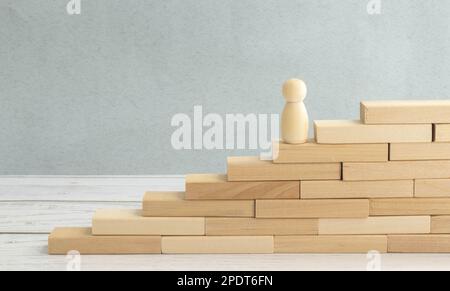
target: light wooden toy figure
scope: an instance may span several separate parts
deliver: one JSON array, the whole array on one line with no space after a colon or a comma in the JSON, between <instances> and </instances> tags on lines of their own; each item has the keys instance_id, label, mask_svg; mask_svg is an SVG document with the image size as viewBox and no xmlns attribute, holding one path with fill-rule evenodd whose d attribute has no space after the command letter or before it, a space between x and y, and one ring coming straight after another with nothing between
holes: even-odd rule
<instances>
[{"instance_id":1,"label":"light wooden toy figure","mask_svg":"<svg viewBox=\"0 0 450 291\"><path fill-rule=\"evenodd\" d=\"M309 119L307 111L304 102L303 102L307 94L307 89L306 85L302 80L296 79L286 81L283 87L283 94L287 103L282 114L281 123L281 134L283 142L290 144L299 144L306 143L308 139Z\"/></svg>"}]
</instances>

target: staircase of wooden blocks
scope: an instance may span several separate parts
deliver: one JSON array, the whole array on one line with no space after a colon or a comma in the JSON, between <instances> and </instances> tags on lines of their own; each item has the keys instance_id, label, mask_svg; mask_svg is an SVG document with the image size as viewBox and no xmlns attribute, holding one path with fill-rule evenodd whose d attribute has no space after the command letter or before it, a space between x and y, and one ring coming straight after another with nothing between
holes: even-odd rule
<instances>
[{"instance_id":1,"label":"staircase of wooden blocks","mask_svg":"<svg viewBox=\"0 0 450 291\"><path fill-rule=\"evenodd\" d=\"M227 175L187 175L185 193L146 193L141 210L100 210L94 215L92 229L59 228L49 236L49 254L65 254L72 249L84 254L114 254L257 253L362 253L370 251L401 253L450 253L450 101L431 101L377 102L373 101L361 103L361 121L315 121L315 140L305 144L293 145L274 143L274 161L263 161L255 157L229 157Z\"/></svg>"}]
</instances>

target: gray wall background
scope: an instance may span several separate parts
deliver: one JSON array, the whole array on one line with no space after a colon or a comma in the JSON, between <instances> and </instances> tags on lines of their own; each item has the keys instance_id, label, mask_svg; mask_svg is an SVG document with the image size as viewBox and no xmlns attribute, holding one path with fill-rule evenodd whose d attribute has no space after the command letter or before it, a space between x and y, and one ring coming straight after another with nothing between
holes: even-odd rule
<instances>
[{"instance_id":1,"label":"gray wall background","mask_svg":"<svg viewBox=\"0 0 450 291\"><path fill-rule=\"evenodd\" d=\"M285 79L298 76L306 80L309 87L307 104L311 119L353 119L358 117L358 102L363 99L450 99L450 0L382 0L382 15L367 15L366 0L82 0L82 15L70 17L66 12L67 0L0 0L0 174L183 174L189 172L220 172L225 170L225 157L234 154L255 154L251 152L210 151L174 151L169 140L174 129L170 126L171 116L180 112L192 115L194 105L203 105L205 112L230 113L279 113L284 106L279 87Z\"/></svg>"}]
</instances>

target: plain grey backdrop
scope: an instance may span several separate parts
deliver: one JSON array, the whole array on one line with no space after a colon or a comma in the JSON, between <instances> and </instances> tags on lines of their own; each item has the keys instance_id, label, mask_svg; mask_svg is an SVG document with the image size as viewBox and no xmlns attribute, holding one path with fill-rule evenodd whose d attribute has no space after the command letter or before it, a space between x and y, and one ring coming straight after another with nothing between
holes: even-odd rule
<instances>
[{"instance_id":1,"label":"plain grey backdrop","mask_svg":"<svg viewBox=\"0 0 450 291\"><path fill-rule=\"evenodd\" d=\"M311 119L357 119L361 99L450 99L450 0L381 0L382 10L380 16L367 13L367 0L81 0L81 15L68 15L66 11L67 0L0 0L0 175L49 174L61 175L140 174L184 174L190 172L224 172L226 155L256 154L244 151L174 151L169 140L174 129L170 124L172 116L177 113L192 114L194 105L202 105L205 113L280 113L284 104L280 91L282 82L291 77L302 77L309 86L307 104Z\"/></svg>"}]
</instances>

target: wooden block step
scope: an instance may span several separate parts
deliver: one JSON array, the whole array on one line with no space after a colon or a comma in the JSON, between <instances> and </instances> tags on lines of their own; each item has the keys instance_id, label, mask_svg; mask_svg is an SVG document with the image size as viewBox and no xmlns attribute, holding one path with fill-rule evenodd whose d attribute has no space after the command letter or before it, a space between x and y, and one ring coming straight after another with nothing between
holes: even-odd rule
<instances>
[{"instance_id":1,"label":"wooden block step","mask_svg":"<svg viewBox=\"0 0 450 291\"><path fill-rule=\"evenodd\" d=\"M360 219L319 219L319 235L346 235L387 234L429 234L431 231L431 216L407 216L403 217L372 217Z\"/></svg>"},{"instance_id":2,"label":"wooden block step","mask_svg":"<svg viewBox=\"0 0 450 291\"><path fill-rule=\"evenodd\" d=\"M227 235L236 236L249 235L253 236L276 235L291 235L318 234L318 219L275 219L229 218L206 218L206 235L217 236L222 236Z\"/></svg>"},{"instance_id":3,"label":"wooden block step","mask_svg":"<svg viewBox=\"0 0 450 291\"><path fill-rule=\"evenodd\" d=\"M395 161L403 161L426 160L450 160L450 143L414 143L410 144L390 144L390 160Z\"/></svg>"},{"instance_id":4,"label":"wooden block step","mask_svg":"<svg viewBox=\"0 0 450 291\"><path fill-rule=\"evenodd\" d=\"M436 197L450 197L450 179L419 179L415 181L415 197L429 198Z\"/></svg>"},{"instance_id":5,"label":"wooden block step","mask_svg":"<svg viewBox=\"0 0 450 291\"><path fill-rule=\"evenodd\" d=\"M392 216L425 215L450 215L450 199L444 198L403 198L401 199L374 199L370 201L370 216Z\"/></svg>"},{"instance_id":6,"label":"wooden block step","mask_svg":"<svg viewBox=\"0 0 450 291\"><path fill-rule=\"evenodd\" d=\"M229 182L226 175L204 174L198 175L188 175L186 179L186 194L185 198L188 200L239 200L244 199L248 200L263 199L298 199L300 194L300 186L299 181L255 181Z\"/></svg>"},{"instance_id":7,"label":"wooden block step","mask_svg":"<svg viewBox=\"0 0 450 291\"><path fill-rule=\"evenodd\" d=\"M334 120L327 121L315 121L315 126L316 142L322 144L353 144L376 143L409 143L432 142L432 134L433 132L431 124L407 125L403 124L393 125L368 125L364 124L359 121L343 120L334 121Z\"/></svg>"},{"instance_id":8,"label":"wooden block step","mask_svg":"<svg viewBox=\"0 0 450 291\"><path fill-rule=\"evenodd\" d=\"M94 235L205 235L205 218L198 218L188 217L184 218L172 217L142 217L142 210L122 210L98 210L95 214L93 220L93 226L92 230Z\"/></svg>"},{"instance_id":9,"label":"wooden block step","mask_svg":"<svg viewBox=\"0 0 450 291\"><path fill-rule=\"evenodd\" d=\"M380 163L343 163L343 179L346 181L362 181L385 180L400 180L423 179L427 179L450 178L450 161L390 161L392 162Z\"/></svg>"},{"instance_id":10,"label":"wooden block step","mask_svg":"<svg viewBox=\"0 0 450 291\"><path fill-rule=\"evenodd\" d=\"M144 197L142 215L148 217L255 217L255 201L253 200L248 201L244 200L235 201L231 200L217 201L209 201L205 200L191 201L184 199L185 193L181 192L147 192Z\"/></svg>"},{"instance_id":11,"label":"wooden block step","mask_svg":"<svg viewBox=\"0 0 450 291\"><path fill-rule=\"evenodd\" d=\"M273 236L234 236L224 237L205 236L201 237L162 237L162 252L165 254L269 254L273 253L274 245Z\"/></svg>"},{"instance_id":12,"label":"wooden block step","mask_svg":"<svg viewBox=\"0 0 450 291\"><path fill-rule=\"evenodd\" d=\"M343 144L339 145L319 144L314 142L310 142L303 144L294 145L281 142L274 142L273 147L273 157L274 163L323 163L346 162L378 162L388 161L389 151L388 144Z\"/></svg>"},{"instance_id":13,"label":"wooden block step","mask_svg":"<svg viewBox=\"0 0 450 291\"><path fill-rule=\"evenodd\" d=\"M426 101L367 101L361 102L361 120L366 124L407 124L430 123L450 123L450 100L428 100Z\"/></svg>"},{"instance_id":14,"label":"wooden block step","mask_svg":"<svg viewBox=\"0 0 450 291\"><path fill-rule=\"evenodd\" d=\"M435 234L450 234L450 216L434 216L433 218L432 216L431 228L431 232Z\"/></svg>"},{"instance_id":15,"label":"wooden block step","mask_svg":"<svg viewBox=\"0 0 450 291\"><path fill-rule=\"evenodd\" d=\"M77 251L83 255L134 254L161 254L161 236L93 236L90 228L56 228L50 235L48 241L48 253L52 255L65 255L70 251Z\"/></svg>"},{"instance_id":16,"label":"wooden block step","mask_svg":"<svg viewBox=\"0 0 450 291\"><path fill-rule=\"evenodd\" d=\"M434 127L434 135L435 133L434 140L436 142L450 142L450 124L435 124Z\"/></svg>"},{"instance_id":17,"label":"wooden block step","mask_svg":"<svg viewBox=\"0 0 450 291\"><path fill-rule=\"evenodd\" d=\"M259 218L365 218L369 216L369 200L348 200L342 199L344 200L256 200L256 217Z\"/></svg>"},{"instance_id":18,"label":"wooden block step","mask_svg":"<svg viewBox=\"0 0 450 291\"><path fill-rule=\"evenodd\" d=\"M324 235L326 236L275 236L275 253L367 253L370 251L377 251L381 253L387 253L387 236L330 236Z\"/></svg>"},{"instance_id":19,"label":"wooden block step","mask_svg":"<svg viewBox=\"0 0 450 291\"><path fill-rule=\"evenodd\" d=\"M352 199L359 198L405 198L414 196L414 180L399 180L397 181L334 181L301 181L301 199L343 199L348 198Z\"/></svg>"},{"instance_id":20,"label":"wooden block step","mask_svg":"<svg viewBox=\"0 0 450 291\"><path fill-rule=\"evenodd\" d=\"M256 157L230 157L228 160L228 181L281 181L312 180L341 180L341 163L297 164L276 164L270 161L263 161Z\"/></svg>"},{"instance_id":21,"label":"wooden block step","mask_svg":"<svg viewBox=\"0 0 450 291\"><path fill-rule=\"evenodd\" d=\"M450 235L389 235L388 238L388 252L391 253L450 253Z\"/></svg>"}]
</instances>

